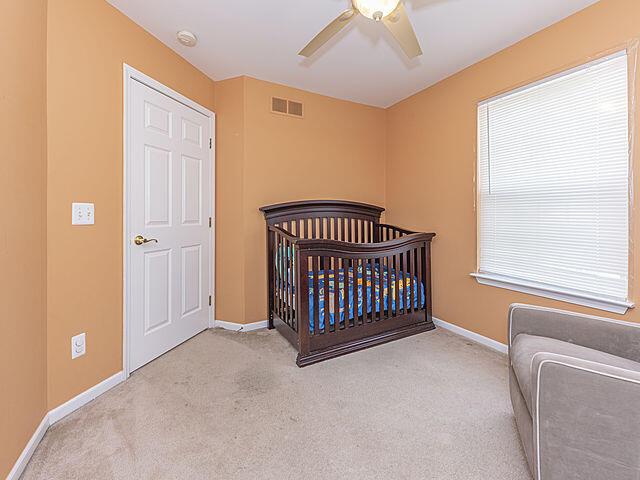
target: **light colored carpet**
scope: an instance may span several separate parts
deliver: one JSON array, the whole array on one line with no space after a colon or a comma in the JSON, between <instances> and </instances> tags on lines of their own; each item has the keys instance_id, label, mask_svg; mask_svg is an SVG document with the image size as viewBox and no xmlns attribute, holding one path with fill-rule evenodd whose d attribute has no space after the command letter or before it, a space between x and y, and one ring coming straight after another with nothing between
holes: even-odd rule
<instances>
[{"instance_id":1,"label":"light colored carpet","mask_svg":"<svg viewBox=\"0 0 640 480\"><path fill-rule=\"evenodd\" d=\"M294 366L295 352L276 331L237 333L218 330L205 332L134 373L130 379L50 428L23 475L23 480L40 479L378 479L391 480L414 479L474 479L509 480L530 479L517 434L509 402L506 358L440 329L301 369Z\"/></svg>"}]
</instances>

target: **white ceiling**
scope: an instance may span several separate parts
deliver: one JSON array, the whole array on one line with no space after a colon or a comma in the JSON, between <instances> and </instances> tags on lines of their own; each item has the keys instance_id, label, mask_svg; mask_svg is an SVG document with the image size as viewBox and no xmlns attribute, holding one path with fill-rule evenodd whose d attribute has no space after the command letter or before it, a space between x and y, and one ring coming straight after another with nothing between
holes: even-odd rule
<instances>
[{"instance_id":1,"label":"white ceiling","mask_svg":"<svg viewBox=\"0 0 640 480\"><path fill-rule=\"evenodd\" d=\"M406 58L384 26L360 16L312 57L306 60L296 54L318 32L350 5L350 0L107 0L114 6L215 80L245 75L339 98L376 106L387 107L492 54L592 4L598 0L405 0L406 7L424 51L424 55L411 61ZM194 49L179 45L174 35L180 29L189 29L199 37L199 43Z\"/></svg>"}]
</instances>

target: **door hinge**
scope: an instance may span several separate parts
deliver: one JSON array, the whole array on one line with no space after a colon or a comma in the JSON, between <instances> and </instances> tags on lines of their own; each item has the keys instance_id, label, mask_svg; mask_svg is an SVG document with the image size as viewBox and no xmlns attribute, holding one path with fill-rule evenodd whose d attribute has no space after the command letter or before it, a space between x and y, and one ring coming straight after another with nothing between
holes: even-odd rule
<instances>
[{"instance_id":1,"label":"door hinge","mask_svg":"<svg viewBox=\"0 0 640 480\"><path fill-rule=\"evenodd\" d=\"M209 228L213 227L212 226L212 217L209 217Z\"/></svg>"},{"instance_id":2,"label":"door hinge","mask_svg":"<svg viewBox=\"0 0 640 480\"><path fill-rule=\"evenodd\" d=\"M213 305L212 304L212 297L210 294L209 299L209 306Z\"/></svg>"},{"instance_id":3,"label":"door hinge","mask_svg":"<svg viewBox=\"0 0 640 480\"><path fill-rule=\"evenodd\" d=\"M212 138L210 138L209 146L211 150L212 147Z\"/></svg>"}]
</instances>

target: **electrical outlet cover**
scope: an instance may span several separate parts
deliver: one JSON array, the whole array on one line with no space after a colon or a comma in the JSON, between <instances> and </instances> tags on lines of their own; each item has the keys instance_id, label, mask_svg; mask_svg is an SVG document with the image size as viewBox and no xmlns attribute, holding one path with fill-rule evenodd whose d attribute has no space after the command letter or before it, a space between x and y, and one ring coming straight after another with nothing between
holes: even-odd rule
<instances>
[{"instance_id":1,"label":"electrical outlet cover","mask_svg":"<svg viewBox=\"0 0 640 480\"><path fill-rule=\"evenodd\" d=\"M71 353L72 359L74 359L85 354L86 350L86 333L82 333L71 338Z\"/></svg>"}]
</instances>

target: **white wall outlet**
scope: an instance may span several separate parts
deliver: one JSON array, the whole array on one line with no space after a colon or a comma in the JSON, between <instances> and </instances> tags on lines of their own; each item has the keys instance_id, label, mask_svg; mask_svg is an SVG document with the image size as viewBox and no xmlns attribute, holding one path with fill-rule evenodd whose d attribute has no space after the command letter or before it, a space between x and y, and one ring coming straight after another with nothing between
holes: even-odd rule
<instances>
[{"instance_id":1,"label":"white wall outlet","mask_svg":"<svg viewBox=\"0 0 640 480\"><path fill-rule=\"evenodd\" d=\"M82 333L71 338L71 353L72 359L74 359L85 354L86 350L86 333Z\"/></svg>"},{"instance_id":2,"label":"white wall outlet","mask_svg":"<svg viewBox=\"0 0 640 480\"><path fill-rule=\"evenodd\" d=\"M94 225L94 203L72 203L72 225Z\"/></svg>"}]
</instances>

